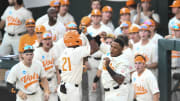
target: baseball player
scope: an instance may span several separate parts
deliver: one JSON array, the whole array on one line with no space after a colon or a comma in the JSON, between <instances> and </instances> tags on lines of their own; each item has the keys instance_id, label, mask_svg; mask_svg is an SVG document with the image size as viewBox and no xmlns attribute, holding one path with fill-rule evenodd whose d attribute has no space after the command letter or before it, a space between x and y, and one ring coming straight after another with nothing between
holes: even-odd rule
<instances>
[{"instance_id":1,"label":"baseball player","mask_svg":"<svg viewBox=\"0 0 180 101\"><path fill-rule=\"evenodd\" d=\"M127 8L131 11L130 12L131 18L130 17L131 21L133 21L133 17L137 14L136 7L137 9L136 5L137 7L135 0L127 0L126 3Z\"/></svg>"},{"instance_id":2,"label":"baseball player","mask_svg":"<svg viewBox=\"0 0 180 101\"><path fill-rule=\"evenodd\" d=\"M52 8L49 8L47 12L48 12L48 15L49 21L46 21L43 25L45 26L46 30L51 32L53 36L54 37L52 37L54 42L55 42L61 38L63 38L64 34L65 34L66 30L63 24L57 20L57 13L55 8L54 7L50 7Z\"/></svg>"},{"instance_id":3,"label":"baseball player","mask_svg":"<svg viewBox=\"0 0 180 101\"><path fill-rule=\"evenodd\" d=\"M35 26L35 30L37 37L37 39L33 45L34 48L38 48L40 44L42 35L46 30L46 28L42 25L37 25Z\"/></svg>"},{"instance_id":4,"label":"baseball player","mask_svg":"<svg viewBox=\"0 0 180 101\"><path fill-rule=\"evenodd\" d=\"M66 32L72 30L77 30L78 28L76 22L72 21L68 22L65 26L66 28Z\"/></svg>"},{"instance_id":5,"label":"baseball player","mask_svg":"<svg viewBox=\"0 0 180 101\"><path fill-rule=\"evenodd\" d=\"M70 3L69 0L60 0L60 5L61 3L60 8L60 10L58 15L58 19L57 20L64 24L66 24L71 21L74 21L74 17L68 12Z\"/></svg>"},{"instance_id":6,"label":"baseball player","mask_svg":"<svg viewBox=\"0 0 180 101\"><path fill-rule=\"evenodd\" d=\"M129 90L130 74L128 67L129 63L127 57L126 59L126 55L123 54L123 49L124 45L123 40L117 38L117 39L114 40L111 45L111 49L110 53L108 53L104 56L103 56L98 69L99 69L95 78L94 77L93 89L96 89L97 87L96 81L97 82L99 79L101 75L101 78L105 93L105 101L117 101L121 100L124 101L128 101L129 94Z\"/></svg>"},{"instance_id":7,"label":"baseball player","mask_svg":"<svg viewBox=\"0 0 180 101\"><path fill-rule=\"evenodd\" d=\"M169 34L174 34L172 30L170 29L172 28L174 24L179 23L180 23L179 17L180 19L179 15L180 13L179 8L180 10L179 6L180 8L180 1L178 0L174 0L172 4L173 5L168 6L172 8L172 13L176 15L175 16L169 20L168 26L169 30Z\"/></svg>"},{"instance_id":8,"label":"baseball player","mask_svg":"<svg viewBox=\"0 0 180 101\"><path fill-rule=\"evenodd\" d=\"M130 21L130 10L128 8L124 7L125 8L121 8L120 11L120 18L119 25L121 25L121 22L128 21ZM120 26L119 26L114 30L114 34L117 35L122 34L122 32Z\"/></svg>"},{"instance_id":9,"label":"baseball player","mask_svg":"<svg viewBox=\"0 0 180 101\"><path fill-rule=\"evenodd\" d=\"M101 7L101 0L91 0L91 10L95 9L99 9L100 11ZM90 17L91 17L91 13L87 16Z\"/></svg>"},{"instance_id":10,"label":"baseball player","mask_svg":"<svg viewBox=\"0 0 180 101\"><path fill-rule=\"evenodd\" d=\"M76 100L77 101L81 101L79 87L82 79L83 65L83 58L88 56L90 53L90 48L88 41L87 39L86 41L88 44L87 44L84 46L82 46L82 41L78 32L74 30L72 31L68 31L64 36L64 43L67 47L61 55L58 62L57 63L59 67L60 70L62 71L61 76L60 92L59 94L61 101L72 101ZM82 54L79 54L80 53Z\"/></svg>"},{"instance_id":11,"label":"baseball player","mask_svg":"<svg viewBox=\"0 0 180 101\"><path fill-rule=\"evenodd\" d=\"M55 62L57 58L52 48L53 44L52 38L52 34L48 32L44 32L42 35L41 42L43 43L38 47L40 48L36 48L34 52L34 59L41 62L43 65L49 85L50 92L49 99L48 101L58 101L58 97L56 91L57 87L58 89L58 85L60 82L60 78L59 69L57 68L55 68Z\"/></svg>"},{"instance_id":12,"label":"baseball player","mask_svg":"<svg viewBox=\"0 0 180 101\"><path fill-rule=\"evenodd\" d=\"M132 24L129 28L129 39L131 40L129 40L132 45L133 46L140 41L139 30L139 26L133 25Z\"/></svg>"},{"instance_id":13,"label":"baseball player","mask_svg":"<svg viewBox=\"0 0 180 101\"><path fill-rule=\"evenodd\" d=\"M114 26L111 20L112 18L112 13L113 11L111 6L104 6L102 9L102 19L101 24L103 24L110 28L113 32L114 30Z\"/></svg>"},{"instance_id":14,"label":"baseball player","mask_svg":"<svg viewBox=\"0 0 180 101\"><path fill-rule=\"evenodd\" d=\"M26 25L27 33L25 35L21 36L19 44L19 53L20 59L22 59L23 47L25 47L27 45L33 45L37 39L37 36L35 32L34 31L35 27L35 23L34 19L27 19L26 21Z\"/></svg>"},{"instance_id":15,"label":"baseball player","mask_svg":"<svg viewBox=\"0 0 180 101\"><path fill-rule=\"evenodd\" d=\"M141 39L139 43L138 41L137 45L136 43L133 48L134 56L137 54L141 54L145 56L146 60L146 67L152 71L156 77L158 76L157 73L157 61L158 63L157 58L158 58L157 55L157 45L156 45L149 40L150 30L148 25L146 24L142 24L140 27L139 34Z\"/></svg>"},{"instance_id":16,"label":"baseball player","mask_svg":"<svg viewBox=\"0 0 180 101\"><path fill-rule=\"evenodd\" d=\"M41 25L45 22L48 22L49 21L48 14L46 14L42 16L37 19L36 24L37 25ZM54 7L56 10L56 12L59 12L60 4L60 0L52 0L49 5L50 7Z\"/></svg>"},{"instance_id":17,"label":"baseball player","mask_svg":"<svg viewBox=\"0 0 180 101\"><path fill-rule=\"evenodd\" d=\"M150 5L151 0L141 0L141 4L138 4L137 7L137 15L135 15L132 22L138 24L138 25L142 24L148 19L153 19L156 23L160 23L160 19L158 14L154 13L154 9L152 12L150 9L151 3ZM142 6L142 10L141 12L141 8Z\"/></svg>"},{"instance_id":18,"label":"baseball player","mask_svg":"<svg viewBox=\"0 0 180 101\"><path fill-rule=\"evenodd\" d=\"M14 66L13 66L8 75L7 80L7 86L10 92L14 94L16 94L16 101L47 101L49 97L49 90L48 83L45 72L41 63L37 61L33 60L33 47L29 45L28 45L24 47L23 56L23 61L21 61ZM43 85L44 85L44 94L45 100L42 95L42 90L41 92L40 87L39 80L41 80Z\"/></svg>"},{"instance_id":19,"label":"baseball player","mask_svg":"<svg viewBox=\"0 0 180 101\"><path fill-rule=\"evenodd\" d=\"M8 6L2 16L1 15L0 29L2 29L5 24L5 32L4 37L2 43L0 47L1 53L0 51L0 56L4 56L10 54L11 50L13 50L14 54L17 55L18 55L19 42L20 36L24 34L26 31L25 25L25 21L30 18L32 18L32 16L31 12L24 8L23 5L23 0L14 0L12 1L13 6Z\"/></svg>"},{"instance_id":20,"label":"baseball player","mask_svg":"<svg viewBox=\"0 0 180 101\"><path fill-rule=\"evenodd\" d=\"M154 20L150 19L149 19L144 22L144 23L150 26L150 32L151 30L150 39L154 44L158 45L156 44L158 44L158 40L163 38L161 35L156 32L156 24Z\"/></svg>"},{"instance_id":21,"label":"baseball player","mask_svg":"<svg viewBox=\"0 0 180 101\"><path fill-rule=\"evenodd\" d=\"M146 58L142 55L136 55L134 60L135 64L136 72L133 73L132 78L132 83L134 87L135 93L135 97L137 101L159 101L160 93L158 86L158 83L156 78L150 70L146 69Z\"/></svg>"}]
</instances>

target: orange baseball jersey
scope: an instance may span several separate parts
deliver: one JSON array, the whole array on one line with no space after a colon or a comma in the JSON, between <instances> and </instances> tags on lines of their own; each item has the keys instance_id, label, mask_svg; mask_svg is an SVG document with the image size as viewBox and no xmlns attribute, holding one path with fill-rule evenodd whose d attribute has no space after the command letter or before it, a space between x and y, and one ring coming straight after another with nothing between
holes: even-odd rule
<instances>
[{"instance_id":1,"label":"orange baseball jersey","mask_svg":"<svg viewBox=\"0 0 180 101\"><path fill-rule=\"evenodd\" d=\"M145 69L143 73L140 75L139 76L137 72L134 72L132 75L132 83L134 87L135 92L137 101L153 101L153 94L155 94L159 92L158 84L156 78L150 70L146 69Z\"/></svg>"},{"instance_id":2,"label":"orange baseball jersey","mask_svg":"<svg viewBox=\"0 0 180 101\"><path fill-rule=\"evenodd\" d=\"M46 76L46 75L42 65L40 62L36 61L33 60L32 65L29 67L25 66L22 60L21 62L20 62L14 66L12 68L9 73L7 78L7 82L12 83L10 84L15 84L16 82L16 88L22 91L26 94L31 94L37 92L39 89L40 91L39 80L41 78L47 77Z\"/></svg>"},{"instance_id":3,"label":"orange baseball jersey","mask_svg":"<svg viewBox=\"0 0 180 101\"><path fill-rule=\"evenodd\" d=\"M35 34L34 33L31 37L29 34L24 34L26 35L21 36L19 44L19 52L23 52L23 48L27 45L33 45L37 39L37 35Z\"/></svg>"}]
</instances>

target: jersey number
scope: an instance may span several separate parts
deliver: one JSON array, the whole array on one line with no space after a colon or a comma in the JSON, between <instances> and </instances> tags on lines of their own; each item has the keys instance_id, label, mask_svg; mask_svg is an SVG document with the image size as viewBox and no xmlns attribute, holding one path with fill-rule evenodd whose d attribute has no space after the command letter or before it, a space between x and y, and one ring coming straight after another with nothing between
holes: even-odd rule
<instances>
[{"instance_id":1,"label":"jersey number","mask_svg":"<svg viewBox=\"0 0 180 101\"><path fill-rule=\"evenodd\" d=\"M71 65L70 58L68 57L63 57L62 59L64 62L62 66L62 71L71 71ZM66 63L68 66L68 68L65 68Z\"/></svg>"}]
</instances>

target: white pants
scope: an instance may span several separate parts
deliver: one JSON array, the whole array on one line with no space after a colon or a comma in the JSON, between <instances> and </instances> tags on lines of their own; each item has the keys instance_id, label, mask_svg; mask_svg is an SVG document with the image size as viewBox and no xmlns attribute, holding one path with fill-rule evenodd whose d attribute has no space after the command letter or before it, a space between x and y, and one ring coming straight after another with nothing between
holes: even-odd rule
<instances>
[{"instance_id":1,"label":"white pants","mask_svg":"<svg viewBox=\"0 0 180 101\"><path fill-rule=\"evenodd\" d=\"M105 93L105 101L128 101L129 93L129 84L123 85L125 84L120 85L120 88L116 89L113 89L109 91L107 91Z\"/></svg>"},{"instance_id":2,"label":"white pants","mask_svg":"<svg viewBox=\"0 0 180 101\"><path fill-rule=\"evenodd\" d=\"M67 93L65 94L60 91L60 86L58 89L58 95L61 101L81 101L80 91L79 87L80 85L77 87L75 87L75 84L74 84L67 83L65 84L66 90Z\"/></svg>"},{"instance_id":3,"label":"white pants","mask_svg":"<svg viewBox=\"0 0 180 101\"><path fill-rule=\"evenodd\" d=\"M0 56L2 56L9 55L12 50L13 50L14 54L17 55L18 55L19 51L18 53L19 45L20 36L17 35L13 36L9 36L7 32L6 32L3 39L2 43L0 47Z\"/></svg>"},{"instance_id":4,"label":"white pants","mask_svg":"<svg viewBox=\"0 0 180 101\"><path fill-rule=\"evenodd\" d=\"M31 95L27 95L27 99L26 100L22 100L17 94L16 96L16 101L45 101L43 100L44 98L42 91L43 90L39 90L35 93L37 94Z\"/></svg>"}]
</instances>

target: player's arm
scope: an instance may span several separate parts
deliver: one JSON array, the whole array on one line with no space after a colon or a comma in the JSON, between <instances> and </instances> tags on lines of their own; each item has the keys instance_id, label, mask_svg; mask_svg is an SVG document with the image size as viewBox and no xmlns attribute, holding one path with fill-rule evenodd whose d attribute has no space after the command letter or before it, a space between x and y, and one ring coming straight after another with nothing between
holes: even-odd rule
<instances>
[{"instance_id":1,"label":"player's arm","mask_svg":"<svg viewBox=\"0 0 180 101\"><path fill-rule=\"evenodd\" d=\"M107 58L104 58L105 61L105 65L107 70L113 79L114 80L120 85L121 84L122 84L125 78L124 76L113 71L111 67L109 66L110 60L110 59L106 57Z\"/></svg>"},{"instance_id":2,"label":"player's arm","mask_svg":"<svg viewBox=\"0 0 180 101\"><path fill-rule=\"evenodd\" d=\"M153 101L159 101L160 93L159 92L154 94L153 95Z\"/></svg>"},{"instance_id":3,"label":"player's arm","mask_svg":"<svg viewBox=\"0 0 180 101\"><path fill-rule=\"evenodd\" d=\"M147 68L153 69L157 68L157 63L151 63L153 64L149 64L145 65L147 66Z\"/></svg>"},{"instance_id":4,"label":"player's arm","mask_svg":"<svg viewBox=\"0 0 180 101\"><path fill-rule=\"evenodd\" d=\"M5 25L5 21L3 20L1 20L0 23L0 29L3 29L4 25Z\"/></svg>"},{"instance_id":5,"label":"player's arm","mask_svg":"<svg viewBox=\"0 0 180 101\"><path fill-rule=\"evenodd\" d=\"M139 2L137 5L137 15L135 20L134 21L135 23L139 25L140 24L141 14L141 4Z\"/></svg>"},{"instance_id":6,"label":"player's arm","mask_svg":"<svg viewBox=\"0 0 180 101\"><path fill-rule=\"evenodd\" d=\"M57 82L59 86L61 79L59 70L58 66L55 66L56 70Z\"/></svg>"},{"instance_id":7,"label":"player's arm","mask_svg":"<svg viewBox=\"0 0 180 101\"><path fill-rule=\"evenodd\" d=\"M41 81L44 89L44 93L45 101L49 99L49 95L50 91L49 90L49 86L48 81L46 77L42 77L44 78L41 78Z\"/></svg>"},{"instance_id":8,"label":"player's arm","mask_svg":"<svg viewBox=\"0 0 180 101\"><path fill-rule=\"evenodd\" d=\"M97 86L97 82L99 81L102 71L99 69L98 69L95 77L94 78L92 86L93 91L94 90L96 90Z\"/></svg>"}]
</instances>

